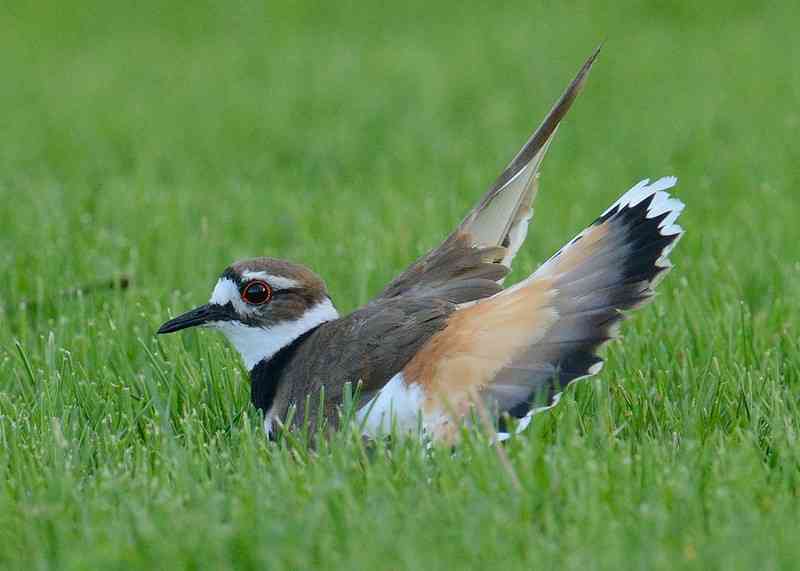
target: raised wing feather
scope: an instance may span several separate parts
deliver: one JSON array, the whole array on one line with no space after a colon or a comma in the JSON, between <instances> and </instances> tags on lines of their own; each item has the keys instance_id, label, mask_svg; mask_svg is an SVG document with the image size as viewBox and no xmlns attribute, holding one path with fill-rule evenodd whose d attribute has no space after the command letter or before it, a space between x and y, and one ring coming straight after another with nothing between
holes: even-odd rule
<instances>
[{"instance_id":1,"label":"raised wing feather","mask_svg":"<svg viewBox=\"0 0 800 571\"><path fill-rule=\"evenodd\" d=\"M579 93L599 52L599 47L585 63L541 124L479 202L468 214L453 233L441 244L419 259L387 286L377 298L389 298L416 292L422 289L456 287L459 280L481 278L498 284L509 270L514 256L526 237L528 222L533 214L532 203L536 193L539 168L558 126ZM475 288L473 300L491 295L499 290L487 284L487 288Z\"/></svg>"}]
</instances>

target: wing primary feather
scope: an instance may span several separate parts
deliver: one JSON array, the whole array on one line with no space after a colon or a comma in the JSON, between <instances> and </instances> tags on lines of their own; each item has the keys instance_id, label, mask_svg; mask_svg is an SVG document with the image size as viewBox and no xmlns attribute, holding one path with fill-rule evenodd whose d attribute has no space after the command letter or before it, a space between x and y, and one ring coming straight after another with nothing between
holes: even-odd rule
<instances>
[{"instance_id":1,"label":"wing primary feather","mask_svg":"<svg viewBox=\"0 0 800 571\"><path fill-rule=\"evenodd\" d=\"M585 62L565 91L539 126L508 166L500 175L484 199L484 203L498 190L504 186L528 165L540 150L545 150L548 143L560 123L581 91L592 67L602 48L601 43Z\"/></svg>"},{"instance_id":2,"label":"wing primary feather","mask_svg":"<svg viewBox=\"0 0 800 571\"><path fill-rule=\"evenodd\" d=\"M508 252L502 263L509 267L517 251L526 237L528 222L533 213L532 204L536 194L539 168L558 126L581 91L590 70L600 51L599 46L587 60L540 125L482 198L463 220L456 231L468 235L476 246L504 246L508 248Z\"/></svg>"},{"instance_id":3,"label":"wing primary feather","mask_svg":"<svg viewBox=\"0 0 800 571\"><path fill-rule=\"evenodd\" d=\"M443 242L421 257L387 285L375 300L408 295L419 296L461 280L484 279L485 285L495 281L495 287L476 287L477 282L451 292L453 302L464 303L493 295L502 284L503 278L510 269L514 257L527 235L528 222L533 214L532 203L536 195L538 168L559 123L564 117L580 91L600 50L599 46L585 63L542 123L489 190L449 236ZM471 293L475 299L464 299Z\"/></svg>"}]
</instances>

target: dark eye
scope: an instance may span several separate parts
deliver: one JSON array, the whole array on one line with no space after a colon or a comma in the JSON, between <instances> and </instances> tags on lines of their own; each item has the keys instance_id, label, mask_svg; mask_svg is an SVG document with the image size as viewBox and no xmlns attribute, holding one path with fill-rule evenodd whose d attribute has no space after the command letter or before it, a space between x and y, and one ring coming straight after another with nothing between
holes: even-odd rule
<instances>
[{"instance_id":1,"label":"dark eye","mask_svg":"<svg viewBox=\"0 0 800 571\"><path fill-rule=\"evenodd\" d=\"M269 302L272 296L272 289L265 281L255 280L246 284L242 290L241 297L246 302L253 305L259 305Z\"/></svg>"}]
</instances>

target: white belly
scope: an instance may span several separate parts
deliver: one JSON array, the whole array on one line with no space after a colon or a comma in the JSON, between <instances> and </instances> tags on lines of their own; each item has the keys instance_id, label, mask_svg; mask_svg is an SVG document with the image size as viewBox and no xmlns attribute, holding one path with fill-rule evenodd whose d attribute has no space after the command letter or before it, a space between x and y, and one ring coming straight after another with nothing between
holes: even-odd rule
<instances>
[{"instance_id":1,"label":"white belly","mask_svg":"<svg viewBox=\"0 0 800 571\"><path fill-rule=\"evenodd\" d=\"M419 432L423 427L422 407L424 396L421 386L417 384L407 384L402 373L398 373L365 405L356 412L356 420L362 428L364 434L374 438L388 435L394 430L398 433L406 433Z\"/></svg>"}]
</instances>

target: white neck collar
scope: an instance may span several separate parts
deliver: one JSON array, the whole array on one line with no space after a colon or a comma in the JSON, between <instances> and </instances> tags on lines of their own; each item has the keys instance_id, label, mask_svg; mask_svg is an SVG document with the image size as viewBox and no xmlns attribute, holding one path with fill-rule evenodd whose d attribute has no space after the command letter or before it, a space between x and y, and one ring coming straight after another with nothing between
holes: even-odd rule
<instances>
[{"instance_id":1,"label":"white neck collar","mask_svg":"<svg viewBox=\"0 0 800 571\"><path fill-rule=\"evenodd\" d=\"M326 299L307 310L300 318L265 328L248 326L236 321L222 321L213 323L213 327L223 332L240 354L248 370L252 370L260 361L267 360L283 348L289 345L299 337L322 323L336 319L339 315L330 299Z\"/></svg>"}]
</instances>

